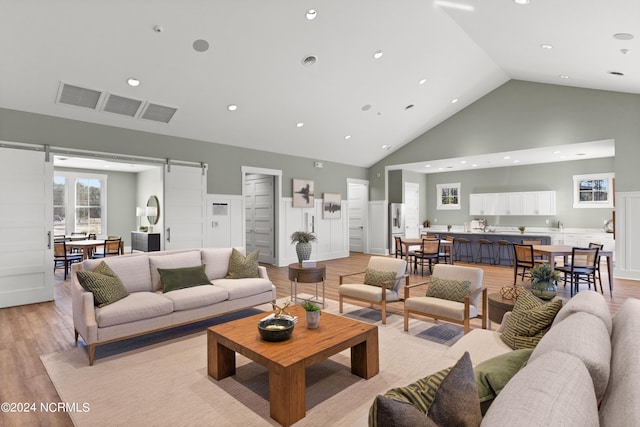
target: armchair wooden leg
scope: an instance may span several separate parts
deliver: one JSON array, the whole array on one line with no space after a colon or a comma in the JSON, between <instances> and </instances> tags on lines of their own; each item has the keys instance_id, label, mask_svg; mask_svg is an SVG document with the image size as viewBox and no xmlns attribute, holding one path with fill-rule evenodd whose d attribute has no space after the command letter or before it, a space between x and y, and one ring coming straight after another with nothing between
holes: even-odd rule
<instances>
[{"instance_id":1,"label":"armchair wooden leg","mask_svg":"<svg viewBox=\"0 0 640 427\"><path fill-rule=\"evenodd\" d=\"M341 295L339 298L339 313L343 313L343 298Z\"/></svg>"},{"instance_id":2,"label":"armchair wooden leg","mask_svg":"<svg viewBox=\"0 0 640 427\"><path fill-rule=\"evenodd\" d=\"M384 300L382 303L382 306L381 311L382 317L381 322L383 325L386 324L386 304Z\"/></svg>"},{"instance_id":3,"label":"armchair wooden leg","mask_svg":"<svg viewBox=\"0 0 640 427\"><path fill-rule=\"evenodd\" d=\"M95 350L96 346L95 344L89 344L88 346L89 364L91 366L93 366L95 354Z\"/></svg>"},{"instance_id":4,"label":"armchair wooden leg","mask_svg":"<svg viewBox=\"0 0 640 427\"><path fill-rule=\"evenodd\" d=\"M79 333L76 328L75 330L74 328L75 342L76 347L78 343Z\"/></svg>"},{"instance_id":5,"label":"armchair wooden leg","mask_svg":"<svg viewBox=\"0 0 640 427\"><path fill-rule=\"evenodd\" d=\"M407 331L408 333L409 314L408 310L405 309L404 312L404 331Z\"/></svg>"}]
</instances>

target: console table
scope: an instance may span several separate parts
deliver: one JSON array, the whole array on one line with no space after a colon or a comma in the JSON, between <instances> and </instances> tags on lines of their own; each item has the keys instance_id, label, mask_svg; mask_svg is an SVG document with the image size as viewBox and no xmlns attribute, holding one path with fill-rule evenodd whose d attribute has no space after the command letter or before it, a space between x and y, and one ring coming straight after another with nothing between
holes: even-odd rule
<instances>
[{"instance_id":1,"label":"console table","mask_svg":"<svg viewBox=\"0 0 640 427\"><path fill-rule=\"evenodd\" d=\"M136 251L148 252L157 251L161 251L160 244L160 233L151 233L132 231L131 234L131 252Z\"/></svg>"}]
</instances>

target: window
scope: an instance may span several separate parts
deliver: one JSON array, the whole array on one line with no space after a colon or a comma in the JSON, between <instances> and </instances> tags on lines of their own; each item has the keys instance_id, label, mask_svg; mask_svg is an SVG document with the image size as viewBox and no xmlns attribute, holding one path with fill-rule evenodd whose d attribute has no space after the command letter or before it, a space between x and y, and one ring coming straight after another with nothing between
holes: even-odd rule
<instances>
[{"instance_id":1,"label":"window","mask_svg":"<svg viewBox=\"0 0 640 427\"><path fill-rule=\"evenodd\" d=\"M445 184L436 184L437 194L437 210L457 210L461 209L460 200L460 183L449 183Z\"/></svg>"},{"instance_id":2,"label":"window","mask_svg":"<svg viewBox=\"0 0 640 427\"><path fill-rule=\"evenodd\" d=\"M573 175L574 199L574 208L613 208L613 185L614 173L604 173L602 174Z\"/></svg>"},{"instance_id":3,"label":"window","mask_svg":"<svg viewBox=\"0 0 640 427\"><path fill-rule=\"evenodd\" d=\"M69 234L75 232L102 234L107 234L106 225L106 190L107 176L103 175L61 171L56 171L54 175L54 234Z\"/></svg>"}]
</instances>

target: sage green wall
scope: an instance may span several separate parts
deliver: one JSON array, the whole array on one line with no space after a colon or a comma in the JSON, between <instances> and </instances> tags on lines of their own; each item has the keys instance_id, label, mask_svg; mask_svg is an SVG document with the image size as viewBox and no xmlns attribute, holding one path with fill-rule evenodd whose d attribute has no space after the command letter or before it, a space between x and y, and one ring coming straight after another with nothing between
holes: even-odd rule
<instances>
[{"instance_id":1,"label":"sage green wall","mask_svg":"<svg viewBox=\"0 0 640 427\"><path fill-rule=\"evenodd\" d=\"M387 199L389 203L404 203L403 192L403 170L394 170L388 172L388 197Z\"/></svg>"},{"instance_id":2,"label":"sage green wall","mask_svg":"<svg viewBox=\"0 0 640 427\"><path fill-rule=\"evenodd\" d=\"M561 162L545 164L507 167L456 172L439 173L426 175L428 180L427 189L427 214L433 225L462 225L474 218L469 213L469 195L475 193L489 193L519 191L537 191L552 190L556 191L556 216L485 216L489 225L543 227L556 227L559 220L568 228L602 228L604 221L612 218L612 208L573 209L573 175L611 172L613 168L614 158L604 158L586 160ZM461 210L436 210L436 185L444 183L457 183L461 183Z\"/></svg>"},{"instance_id":3,"label":"sage green wall","mask_svg":"<svg viewBox=\"0 0 640 427\"><path fill-rule=\"evenodd\" d=\"M385 166L472 155L609 139L615 139L616 151L613 167L616 177L616 191L640 191L640 172L636 160L640 155L640 95L569 87L511 80L369 168L370 200L385 200ZM574 215L580 214L585 210L581 210Z\"/></svg>"},{"instance_id":4,"label":"sage green wall","mask_svg":"<svg viewBox=\"0 0 640 427\"><path fill-rule=\"evenodd\" d=\"M130 246L130 232L136 229L136 202L137 174L133 173L98 170L72 169L56 167L55 171L66 171L107 175L107 228L106 232L110 235L120 235L124 241L126 246Z\"/></svg>"},{"instance_id":5,"label":"sage green wall","mask_svg":"<svg viewBox=\"0 0 640 427\"><path fill-rule=\"evenodd\" d=\"M52 145L61 147L130 155L173 159L177 160L208 163L209 167L207 189L209 194L242 194L241 175L241 167L246 166L282 170L283 196L291 196L292 191L291 178L301 178L314 180L316 197L321 197L323 192L340 193L345 200L347 196L347 178L366 180L368 176L366 168L324 161L324 168L314 168L314 159L283 155L264 151L247 149L195 140L137 131L6 109L0 109L0 140L15 142Z\"/></svg>"}]
</instances>

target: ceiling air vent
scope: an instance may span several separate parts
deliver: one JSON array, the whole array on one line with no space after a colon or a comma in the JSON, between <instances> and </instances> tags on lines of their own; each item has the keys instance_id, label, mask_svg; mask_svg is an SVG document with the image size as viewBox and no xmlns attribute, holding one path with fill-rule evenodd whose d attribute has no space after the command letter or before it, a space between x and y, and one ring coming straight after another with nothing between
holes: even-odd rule
<instances>
[{"instance_id":1,"label":"ceiling air vent","mask_svg":"<svg viewBox=\"0 0 640 427\"><path fill-rule=\"evenodd\" d=\"M177 110L176 108L168 107L156 104L149 103L146 108L141 117L143 119L151 120L166 123L170 121Z\"/></svg>"},{"instance_id":2,"label":"ceiling air vent","mask_svg":"<svg viewBox=\"0 0 640 427\"><path fill-rule=\"evenodd\" d=\"M100 98L103 93L99 91L61 83L61 90L59 90L57 102L61 103L85 108L96 109Z\"/></svg>"},{"instance_id":3,"label":"ceiling air vent","mask_svg":"<svg viewBox=\"0 0 640 427\"><path fill-rule=\"evenodd\" d=\"M114 113L131 117L135 117L138 111L142 105L142 101L123 97L116 95L110 94L103 108L103 111Z\"/></svg>"}]
</instances>

